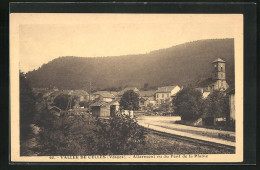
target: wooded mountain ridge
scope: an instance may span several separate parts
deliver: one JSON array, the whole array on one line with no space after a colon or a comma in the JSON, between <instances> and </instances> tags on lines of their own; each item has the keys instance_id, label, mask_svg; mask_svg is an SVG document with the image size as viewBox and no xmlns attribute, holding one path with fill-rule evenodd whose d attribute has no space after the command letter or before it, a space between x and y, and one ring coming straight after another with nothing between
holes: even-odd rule
<instances>
[{"instance_id":1,"label":"wooded mountain ridge","mask_svg":"<svg viewBox=\"0 0 260 170\"><path fill-rule=\"evenodd\" d=\"M151 53L133 55L99 57L81 57L69 56L57 58L46 64L43 64L39 69L31 71L26 74L26 77L33 87L41 88L52 87L54 86L60 89L82 89L87 90L89 86L88 82L91 80L93 90L94 89L101 89L114 87L116 88L121 87L121 88L133 86L141 88L148 83L150 87L156 87L170 85L179 85L196 84L200 81L210 77L212 73L212 63L215 59L220 58L226 61L226 81L232 86L234 86L234 39L211 39L207 40L200 40L179 45L168 48L149 52Z\"/></svg>"}]
</instances>

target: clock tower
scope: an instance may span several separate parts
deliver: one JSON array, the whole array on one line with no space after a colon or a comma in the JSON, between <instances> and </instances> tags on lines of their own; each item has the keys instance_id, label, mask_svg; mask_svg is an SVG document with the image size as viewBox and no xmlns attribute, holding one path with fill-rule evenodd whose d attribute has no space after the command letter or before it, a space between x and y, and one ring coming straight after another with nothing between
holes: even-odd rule
<instances>
[{"instance_id":1,"label":"clock tower","mask_svg":"<svg viewBox=\"0 0 260 170\"><path fill-rule=\"evenodd\" d=\"M228 85L226 81L226 73L225 68L226 62L223 60L219 58L218 59L212 62L213 68L212 74L212 78L215 82L213 88L212 86L213 90L217 90L224 91L228 88Z\"/></svg>"}]
</instances>

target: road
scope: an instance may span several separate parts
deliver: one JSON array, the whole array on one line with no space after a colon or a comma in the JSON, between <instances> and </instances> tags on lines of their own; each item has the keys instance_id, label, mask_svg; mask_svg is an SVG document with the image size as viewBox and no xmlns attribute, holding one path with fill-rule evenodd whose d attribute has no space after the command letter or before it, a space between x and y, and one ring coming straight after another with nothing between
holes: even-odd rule
<instances>
[{"instance_id":1,"label":"road","mask_svg":"<svg viewBox=\"0 0 260 170\"><path fill-rule=\"evenodd\" d=\"M139 124L144 127L149 129L154 130L161 132L180 136L194 139L204 141L206 141L222 145L226 145L228 146L235 147L235 132L217 130L198 127L189 126L178 124L175 123L175 121L180 119L180 117L176 117L156 116L141 116L137 118Z\"/></svg>"}]
</instances>

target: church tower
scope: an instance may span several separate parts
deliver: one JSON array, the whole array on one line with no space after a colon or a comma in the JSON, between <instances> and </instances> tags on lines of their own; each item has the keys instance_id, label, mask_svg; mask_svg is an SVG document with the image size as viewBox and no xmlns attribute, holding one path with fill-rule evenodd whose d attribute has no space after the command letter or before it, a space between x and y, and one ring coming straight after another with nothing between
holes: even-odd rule
<instances>
[{"instance_id":1,"label":"church tower","mask_svg":"<svg viewBox=\"0 0 260 170\"><path fill-rule=\"evenodd\" d=\"M228 85L226 81L226 77L225 66L226 62L223 60L219 58L218 59L212 62L213 67L212 78L214 81L215 82L213 86L212 87L213 89L211 90L216 90L225 91L228 87Z\"/></svg>"}]
</instances>

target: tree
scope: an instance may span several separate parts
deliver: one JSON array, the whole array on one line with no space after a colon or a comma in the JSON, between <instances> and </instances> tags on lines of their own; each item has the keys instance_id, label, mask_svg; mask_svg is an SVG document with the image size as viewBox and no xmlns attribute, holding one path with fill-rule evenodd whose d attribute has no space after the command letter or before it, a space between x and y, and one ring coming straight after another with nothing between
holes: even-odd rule
<instances>
[{"instance_id":1,"label":"tree","mask_svg":"<svg viewBox=\"0 0 260 170\"><path fill-rule=\"evenodd\" d=\"M218 91L214 91L208 96L204 103L204 117L214 117L212 118L222 117L227 118L225 119L229 120L229 100L227 96L222 92Z\"/></svg>"},{"instance_id":2,"label":"tree","mask_svg":"<svg viewBox=\"0 0 260 170\"><path fill-rule=\"evenodd\" d=\"M195 120L199 118L202 114L202 96L201 92L189 87L187 87L178 92L175 99L174 101L173 99L173 106L174 104L176 114L179 114L182 118L182 120Z\"/></svg>"},{"instance_id":3,"label":"tree","mask_svg":"<svg viewBox=\"0 0 260 170\"><path fill-rule=\"evenodd\" d=\"M67 94L61 94L59 95L54 99L53 104L63 110L66 110L69 103L70 102L71 102L71 106L72 108L75 104L75 99L76 99L74 95L73 97Z\"/></svg>"},{"instance_id":4,"label":"tree","mask_svg":"<svg viewBox=\"0 0 260 170\"><path fill-rule=\"evenodd\" d=\"M24 74L22 73L20 73L20 140L22 141L26 140L31 132L30 124L32 124L34 120L35 108L35 98L29 83L28 82Z\"/></svg>"},{"instance_id":5,"label":"tree","mask_svg":"<svg viewBox=\"0 0 260 170\"><path fill-rule=\"evenodd\" d=\"M122 97L120 101L120 108L124 110L138 110L139 108L139 95L132 90L129 90L125 92Z\"/></svg>"}]
</instances>

